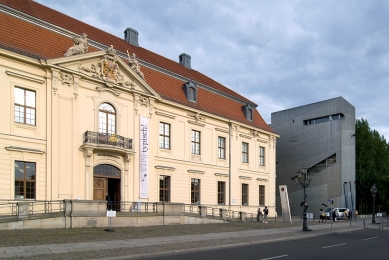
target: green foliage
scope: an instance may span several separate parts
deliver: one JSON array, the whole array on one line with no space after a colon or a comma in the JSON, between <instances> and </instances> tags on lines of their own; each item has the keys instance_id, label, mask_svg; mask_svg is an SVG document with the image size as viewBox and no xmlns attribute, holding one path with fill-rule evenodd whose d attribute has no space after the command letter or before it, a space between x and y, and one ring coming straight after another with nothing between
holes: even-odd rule
<instances>
[{"instance_id":1,"label":"green foliage","mask_svg":"<svg viewBox=\"0 0 389 260\"><path fill-rule=\"evenodd\" d=\"M357 209L361 209L358 205L362 203L364 206L364 210L371 211L372 209L372 196L370 190L371 186L375 183L379 192L376 197L376 208L379 207L384 211L389 210L389 143L375 130L371 130L367 121L363 119L359 120L357 118L356 123L356 170L357 190Z\"/></svg>"}]
</instances>

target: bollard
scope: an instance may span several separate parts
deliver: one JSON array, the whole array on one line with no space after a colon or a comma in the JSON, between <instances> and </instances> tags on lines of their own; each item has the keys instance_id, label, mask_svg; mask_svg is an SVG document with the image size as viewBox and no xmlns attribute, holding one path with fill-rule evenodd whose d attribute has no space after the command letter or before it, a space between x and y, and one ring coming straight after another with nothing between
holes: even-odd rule
<instances>
[{"instance_id":1,"label":"bollard","mask_svg":"<svg viewBox=\"0 0 389 260\"><path fill-rule=\"evenodd\" d=\"M363 224L365 230L365 219L363 219Z\"/></svg>"}]
</instances>

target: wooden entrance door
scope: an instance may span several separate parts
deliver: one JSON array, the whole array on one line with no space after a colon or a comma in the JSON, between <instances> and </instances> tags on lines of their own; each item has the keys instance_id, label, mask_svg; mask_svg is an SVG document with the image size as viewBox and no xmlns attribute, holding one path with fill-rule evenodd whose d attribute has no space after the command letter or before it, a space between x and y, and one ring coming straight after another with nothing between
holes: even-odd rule
<instances>
[{"instance_id":1,"label":"wooden entrance door","mask_svg":"<svg viewBox=\"0 0 389 260\"><path fill-rule=\"evenodd\" d=\"M102 178L94 177L94 188L93 199L96 200L104 200L106 199L106 195L108 192L108 179L106 178Z\"/></svg>"}]
</instances>

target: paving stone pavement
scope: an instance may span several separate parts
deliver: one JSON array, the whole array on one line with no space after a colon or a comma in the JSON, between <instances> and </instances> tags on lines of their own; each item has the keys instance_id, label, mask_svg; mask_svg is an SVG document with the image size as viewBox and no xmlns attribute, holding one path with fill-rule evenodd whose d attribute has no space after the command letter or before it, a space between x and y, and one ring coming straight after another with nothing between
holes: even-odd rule
<instances>
[{"instance_id":1,"label":"paving stone pavement","mask_svg":"<svg viewBox=\"0 0 389 260\"><path fill-rule=\"evenodd\" d=\"M103 228L98 228L42 230L0 230L0 258L16 259L133 259L162 254L172 254L181 252L263 243L289 239L298 239L327 234L334 232L346 232L364 228L362 221L353 222L345 221L336 222L332 226L328 223L309 222L309 227L313 232L303 232L301 220L295 220L291 223L284 223L279 220L277 221L266 223L251 222L237 223L159 226L135 228L114 228L115 232L105 232Z\"/></svg>"}]
</instances>

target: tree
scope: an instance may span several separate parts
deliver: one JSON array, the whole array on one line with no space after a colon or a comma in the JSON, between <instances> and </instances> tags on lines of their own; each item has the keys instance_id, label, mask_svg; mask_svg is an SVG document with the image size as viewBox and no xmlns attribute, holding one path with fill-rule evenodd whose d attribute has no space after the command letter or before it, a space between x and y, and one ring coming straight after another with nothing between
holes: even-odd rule
<instances>
[{"instance_id":1,"label":"tree","mask_svg":"<svg viewBox=\"0 0 389 260\"><path fill-rule=\"evenodd\" d=\"M370 190L371 186L375 183L377 187L378 191L376 199L376 206L389 211L389 145L385 138L379 134L376 130L371 130L367 120L362 119L360 120L356 119L356 169L357 191L357 209L369 212L372 212L372 198Z\"/></svg>"}]
</instances>

